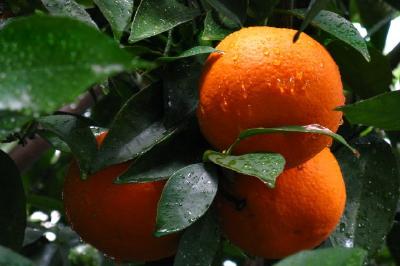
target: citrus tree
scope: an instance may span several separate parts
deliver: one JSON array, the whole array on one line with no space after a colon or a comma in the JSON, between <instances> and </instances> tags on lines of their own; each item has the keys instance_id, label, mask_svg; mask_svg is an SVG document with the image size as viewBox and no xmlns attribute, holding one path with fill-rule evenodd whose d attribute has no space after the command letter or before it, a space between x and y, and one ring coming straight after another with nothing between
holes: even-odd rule
<instances>
[{"instance_id":1,"label":"citrus tree","mask_svg":"<svg viewBox=\"0 0 400 266\"><path fill-rule=\"evenodd\" d=\"M0 265L176 265L383 265L400 265L399 155L400 150L399 81L400 44L387 53L385 46L391 21L399 15L400 3L395 0L313 0L309 1L267 0L118 0L8 0L0 3ZM362 37L357 28L366 30L366 35Z\"/></svg>"}]
</instances>

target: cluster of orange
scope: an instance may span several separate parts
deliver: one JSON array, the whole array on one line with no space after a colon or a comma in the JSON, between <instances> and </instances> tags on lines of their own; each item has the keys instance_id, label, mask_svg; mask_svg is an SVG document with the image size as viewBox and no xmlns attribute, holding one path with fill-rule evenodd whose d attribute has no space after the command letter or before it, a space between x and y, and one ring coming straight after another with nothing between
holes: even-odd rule
<instances>
[{"instance_id":1,"label":"cluster of orange","mask_svg":"<svg viewBox=\"0 0 400 266\"><path fill-rule=\"evenodd\" d=\"M341 81L337 66L328 53L320 44L304 33L296 43L292 42L295 31L268 27L252 27L240 30L226 37L216 48L222 52L211 54L206 63L200 85L200 101L198 111L198 119L203 134L214 147L224 150L232 143L241 131L248 128L293 125L319 124L336 132L341 120L341 113L332 110L344 103ZM227 238L250 254L270 258L281 258L300 250L314 248L327 238L338 222L343 211L346 197L344 184L338 163L327 147L331 144L331 139L326 136L300 133L254 136L240 143L233 152L237 154L252 152L278 152L286 158L286 169L277 179L276 188L271 189L254 177L237 175L233 183L225 183L224 188L233 196L244 200L245 204L240 208L221 194L216 199L223 231ZM164 182L118 185L113 183L114 178L127 169L127 164L113 165L82 182L77 165L73 163L65 180L64 197L66 214L73 228L87 242L120 261L151 261L171 256L176 252L179 236L175 234L159 238L154 237L156 210ZM104 134L97 139L101 144Z\"/></svg>"}]
</instances>

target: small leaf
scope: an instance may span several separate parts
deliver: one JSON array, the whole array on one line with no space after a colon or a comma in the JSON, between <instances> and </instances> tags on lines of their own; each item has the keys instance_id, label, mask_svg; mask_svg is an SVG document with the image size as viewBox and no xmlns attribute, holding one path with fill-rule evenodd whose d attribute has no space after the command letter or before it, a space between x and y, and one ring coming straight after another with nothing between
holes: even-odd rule
<instances>
[{"instance_id":1,"label":"small leaf","mask_svg":"<svg viewBox=\"0 0 400 266\"><path fill-rule=\"evenodd\" d=\"M15 252L7 248L0 246L0 265L15 266L34 266L33 262L30 261L26 258Z\"/></svg>"},{"instance_id":2,"label":"small leaf","mask_svg":"<svg viewBox=\"0 0 400 266\"><path fill-rule=\"evenodd\" d=\"M97 158L94 166L94 170L99 170L110 165L127 161L136 157L169 135L175 129L167 129L162 122L163 108L163 101L160 83L155 83L135 94L125 103L116 116L104 141L97 155Z\"/></svg>"},{"instance_id":3,"label":"small leaf","mask_svg":"<svg viewBox=\"0 0 400 266\"><path fill-rule=\"evenodd\" d=\"M87 121L71 115L53 115L39 118L38 121L44 129L50 131L55 134L68 145L70 149L76 158L82 174L82 178L86 178L87 174L92 173L92 163L97 150L97 143L87 123Z\"/></svg>"},{"instance_id":4,"label":"small leaf","mask_svg":"<svg viewBox=\"0 0 400 266\"><path fill-rule=\"evenodd\" d=\"M346 43L358 51L366 59L364 60L370 61L370 57L366 43L352 23L339 15L333 12L322 10L315 17L310 23L311 25L316 27L330 34L340 40ZM287 11L291 14L299 18L304 19L306 14L306 9L295 9Z\"/></svg>"},{"instance_id":5,"label":"small leaf","mask_svg":"<svg viewBox=\"0 0 400 266\"><path fill-rule=\"evenodd\" d=\"M392 151L390 145L383 140L373 136L370 136L358 139L354 142L354 146L360 151L361 157L358 159L342 148L337 151L335 155L340 165L346 185L347 198L345 212L336 231L331 236L331 241L334 246L351 247L360 247L368 250L372 257L381 247L385 237L391 228L396 211L396 206L399 199L400 179L400 175L395 156Z\"/></svg>"},{"instance_id":6,"label":"small leaf","mask_svg":"<svg viewBox=\"0 0 400 266\"><path fill-rule=\"evenodd\" d=\"M42 113L51 113L65 104L73 101L90 86L118 72L146 65L140 60L133 61L126 52L119 48L115 42L100 32L82 22L65 17L37 16L17 18L8 23L0 31L0 92L2 96L0 100L0 110L18 111L28 116L33 116Z\"/></svg>"},{"instance_id":7,"label":"small leaf","mask_svg":"<svg viewBox=\"0 0 400 266\"><path fill-rule=\"evenodd\" d=\"M330 0L311 0L305 13L305 16L300 28L295 35L293 39L294 43L298 39L300 35L305 29L308 25L321 10L327 5Z\"/></svg>"},{"instance_id":8,"label":"small leaf","mask_svg":"<svg viewBox=\"0 0 400 266\"><path fill-rule=\"evenodd\" d=\"M367 253L365 250L358 248L326 248L322 249L318 249L310 251L303 251L290 256L273 265L278 266L308 266L313 265L317 266L321 265L328 266L362 266L367 255Z\"/></svg>"},{"instance_id":9,"label":"small leaf","mask_svg":"<svg viewBox=\"0 0 400 266\"><path fill-rule=\"evenodd\" d=\"M132 16L134 0L123 0L119 1L111 0L94 0L94 2L99 8L102 13L110 24L116 39L119 40L130 21Z\"/></svg>"},{"instance_id":10,"label":"small leaf","mask_svg":"<svg viewBox=\"0 0 400 266\"><path fill-rule=\"evenodd\" d=\"M177 253L174 260L174 266L192 266L194 261L196 266L208 266L212 265L215 256L218 250L220 241L220 233L217 218L215 214L211 209L204 216L186 230L180 241Z\"/></svg>"},{"instance_id":11,"label":"small leaf","mask_svg":"<svg viewBox=\"0 0 400 266\"><path fill-rule=\"evenodd\" d=\"M7 154L0 150L0 244L16 250L20 249L23 241L26 222L26 201L25 194L21 178L17 167L12 159ZM13 264L2 263L2 257L6 255L4 250L1 247L0 252L0 265L11 265Z\"/></svg>"},{"instance_id":12,"label":"small leaf","mask_svg":"<svg viewBox=\"0 0 400 266\"><path fill-rule=\"evenodd\" d=\"M175 60L189 57L202 54L208 54L214 52L219 52L219 51L212 47L206 46L196 46L187 50L176 56L167 56L158 58L157 61L169 62Z\"/></svg>"},{"instance_id":13,"label":"small leaf","mask_svg":"<svg viewBox=\"0 0 400 266\"><path fill-rule=\"evenodd\" d=\"M80 20L91 26L95 28L97 28L97 27L96 23L92 20L90 16L85 10L85 9L73 0L41 0L41 1L45 7L51 14L55 15L66 16Z\"/></svg>"},{"instance_id":14,"label":"small leaf","mask_svg":"<svg viewBox=\"0 0 400 266\"><path fill-rule=\"evenodd\" d=\"M207 0L208 3L217 11L221 14L234 22L236 27L242 27L244 21L246 17L247 5L247 1L245 0L238 0L234 1L226 0Z\"/></svg>"},{"instance_id":15,"label":"small leaf","mask_svg":"<svg viewBox=\"0 0 400 266\"><path fill-rule=\"evenodd\" d=\"M377 127L386 130L400 130L400 120L398 112L398 109L400 105L400 91L393 91L373 97L366 100L362 100L355 103L337 108L343 112L350 123L355 124L360 124L364 125Z\"/></svg>"},{"instance_id":16,"label":"small leaf","mask_svg":"<svg viewBox=\"0 0 400 266\"><path fill-rule=\"evenodd\" d=\"M225 28L224 26L219 24L214 18L215 13L212 11L208 11L206 15L206 17L204 21L204 29L201 36L201 39L204 40L208 41L213 40L221 40L224 38L233 31L233 30Z\"/></svg>"},{"instance_id":17,"label":"small leaf","mask_svg":"<svg viewBox=\"0 0 400 266\"><path fill-rule=\"evenodd\" d=\"M209 150L204 153L203 158L225 168L232 170L239 173L247 175L254 176L258 178L272 188L275 186L276 178L284 171L285 160L283 156L279 154L269 153L251 153L238 156L234 156L213 151Z\"/></svg>"},{"instance_id":18,"label":"small leaf","mask_svg":"<svg viewBox=\"0 0 400 266\"><path fill-rule=\"evenodd\" d=\"M155 236L162 236L183 230L199 219L207 210L210 206L216 194L218 186L218 181L216 171L211 165L201 163L190 165L175 172L170 178L166 184L162 193L158 206L156 228Z\"/></svg>"},{"instance_id":19,"label":"small leaf","mask_svg":"<svg viewBox=\"0 0 400 266\"><path fill-rule=\"evenodd\" d=\"M183 23L191 20L200 14L198 10L194 8L190 8L182 4L176 0L142 0L137 10L131 26L131 34L129 38L129 42L135 42L161 33L169 30Z\"/></svg>"},{"instance_id":20,"label":"small leaf","mask_svg":"<svg viewBox=\"0 0 400 266\"><path fill-rule=\"evenodd\" d=\"M71 151L67 143L66 143L57 136L57 135L50 131L44 130L38 130L37 133L38 134L49 143L50 143L53 148L60 151L68 153L72 152Z\"/></svg>"},{"instance_id":21,"label":"small leaf","mask_svg":"<svg viewBox=\"0 0 400 266\"><path fill-rule=\"evenodd\" d=\"M257 135L263 134L280 133L286 133L295 132L306 133L319 134L329 136L335 140L341 143L351 150L355 154L359 154L356 150L349 145L343 137L333 132L329 129L324 127L317 124L309 124L311 125L299 126L285 126L273 128L257 128L247 129L241 132L239 136L235 142L228 148L227 153L228 155L238 143L244 139Z\"/></svg>"}]
</instances>

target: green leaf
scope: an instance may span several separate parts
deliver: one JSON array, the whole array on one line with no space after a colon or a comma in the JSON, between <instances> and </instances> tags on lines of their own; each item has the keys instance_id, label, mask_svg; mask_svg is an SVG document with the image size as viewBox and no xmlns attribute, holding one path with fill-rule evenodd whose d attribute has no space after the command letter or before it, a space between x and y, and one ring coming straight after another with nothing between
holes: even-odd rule
<instances>
[{"instance_id":1,"label":"green leaf","mask_svg":"<svg viewBox=\"0 0 400 266\"><path fill-rule=\"evenodd\" d=\"M30 261L26 258L15 252L7 248L0 246L0 265L15 266L34 266L33 262Z\"/></svg>"},{"instance_id":2,"label":"green leaf","mask_svg":"<svg viewBox=\"0 0 400 266\"><path fill-rule=\"evenodd\" d=\"M366 62L362 56L357 53L352 52L350 48L338 42L331 42L327 47L332 56L339 67L343 81L358 95L363 98L367 98L389 91L389 86L392 82L392 77L389 59L382 55L382 53L370 46L369 51L372 61Z\"/></svg>"},{"instance_id":3,"label":"green leaf","mask_svg":"<svg viewBox=\"0 0 400 266\"><path fill-rule=\"evenodd\" d=\"M163 74L163 83L164 105L165 118L164 121L165 125L172 126L182 121L195 112L198 104L199 95L198 90L198 84L203 66L195 60L190 60L186 59L168 65Z\"/></svg>"},{"instance_id":4,"label":"green leaf","mask_svg":"<svg viewBox=\"0 0 400 266\"><path fill-rule=\"evenodd\" d=\"M241 132L235 142L228 148L227 153L228 155L232 151L235 146L241 141L247 138L257 135L264 134L292 132L309 133L316 134L320 134L328 136L341 143L348 148L355 154L359 153L347 143L345 139L341 136L332 132L330 129L324 127L317 124L309 124L311 125L299 126L285 126L273 128L255 128L247 129Z\"/></svg>"},{"instance_id":5,"label":"green leaf","mask_svg":"<svg viewBox=\"0 0 400 266\"><path fill-rule=\"evenodd\" d=\"M294 42L298 39L300 35L305 29L308 25L320 12L327 5L330 0L311 0L305 13L304 19L299 29L296 33L293 39Z\"/></svg>"},{"instance_id":6,"label":"green leaf","mask_svg":"<svg viewBox=\"0 0 400 266\"><path fill-rule=\"evenodd\" d=\"M350 123L355 124L359 124L376 127L387 130L400 130L400 118L398 113L398 109L400 105L400 91L393 91L373 97L366 100L362 100L355 103L337 108L343 112Z\"/></svg>"},{"instance_id":7,"label":"green leaf","mask_svg":"<svg viewBox=\"0 0 400 266\"><path fill-rule=\"evenodd\" d=\"M200 14L198 10L194 8L185 6L176 0L142 0L136 12L131 28L131 34L129 38L129 42L135 42L158 34L169 30L183 23L191 20Z\"/></svg>"},{"instance_id":8,"label":"green leaf","mask_svg":"<svg viewBox=\"0 0 400 266\"><path fill-rule=\"evenodd\" d=\"M99 8L107 20L110 24L115 37L118 41L120 39L124 31L128 25L132 17L134 0L123 0L119 1L111 0L94 0L94 2Z\"/></svg>"},{"instance_id":9,"label":"green leaf","mask_svg":"<svg viewBox=\"0 0 400 266\"><path fill-rule=\"evenodd\" d=\"M26 201L25 194L21 178L17 167L12 159L7 154L0 150L0 245L6 246L13 249L18 250L22 245L26 223ZM0 262L1 260L1 254L0 256Z\"/></svg>"},{"instance_id":10,"label":"green leaf","mask_svg":"<svg viewBox=\"0 0 400 266\"><path fill-rule=\"evenodd\" d=\"M247 1L245 0L238 0L234 1L226 0L207 0L208 3L217 11L222 15L226 17L230 20L234 22L236 27L243 27L243 24L246 18L247 6Z\"/></svg>"},{"instance_id":11,"label":"green leaf","mask_svg":"<svg viewBox=\"0 0 400 266\"><path fill-rule=\"evenodd\" d=\"M201 36L201 39L204 40L208 41L213 40L221 40L226 37L226 36L232 32L232 30L230 29L225 28L225 27L218 23L214 17L215 13L212 11L208 11L206 15L206 17L204 21L204 29Z\"/></svg>"},{"instance_id":12,"label":"green leaf","mask_svg":"<svg viewBox=\"0 0 400 266\"><path fill-rule=\"evenodd\" d=\"M128 100L120 110L115 118L105 139L98 152L96 161L94 166L94 170L99 170L110 165L131 160L150 148L158 142L172 134L175 128L167 129L162 122L163 108L163 104L162 91L159 83L155 83L137 93Z\"/></svg>"},{"instance_id":13,"label":"green leaf","mask_svg":"<svg viewBox=\"0 0 400 266\"><path fill-rule=\"evenodd\" d=\"M188 227L202 216L210 206L216 194L218 186L218 181L215 169L210 165L199 163L190 165L175 172L167 182L162 193L158 206L156 222L156 236L161 236L180 231Z\"/></svg>"},{"instance_id":14,"label":"green leaf","mask_svg":"<svg viewBox=\"0 0 400 266\"><path fill-rule=\"evenodd\" d=\"M198 266L208 266L212 265L215 256L218 250L220 241L220 233L217 218L214 212L210 210L200 219L186 230L180 241L177 253L174 260L174 266L192 266L194 262Z\"/></svg>"},{"instance_id":15,"label":"green leaf","mask_svg":"<svg viewBox=\"0 0 400 266\"><path fill-rule=\"evenodd\" d=\"M41 0L41 1L47 10L53 15L66 16L77 19L95 28L97 28L97 26L95 22L91 19L90 15L86 12L84 8L73 0Z\"/></svg>"},{"instance_id":16,"label":"green leaf","mask_svg":"<svg viewBox=\"0 0 400 266\"><path fill-rule=\"evenodd\" d=\"M187 50L176 56L166 56L158 58L157 61L168 62L175 61L173 60L181 59L194 56L197 55L204 54L208 54L214 52L219 52L219 51L212 47L208 46L196 46Z\"/></svg>"},{"instance_id":17,"label":"green leaf","mask_svg":"<svg viewBox=\"0 0 400 266\"><path fill-rule=\"evenodd\" d=\"M218 165L236 172L247 175L254 176L258 178L270 187L273 188L275 185L276 178L284 171L285 160L283 156L279 154L269 153L251 153L238 156L229 155L209 150L204 153L203 157L206 161L210 161Z\"/></svg>"},{"instance_id":18,"label":"green leaf","mask_svg":"<svg viewBox=\"0 0 400 266\"><path fill-rule=\"evenodd\" d=\"M119 48L115 42L93 28L79 21L64 17L37 16L19 18L12 21L0 30L0 96L0 110L20 111L28 115L35 115L43 112L50 113L54 111L64 104L72 102L90 86L118 72L137 66L144 66L142 61L133 61L126 52Z\"/></svg>"},{"instance_id":19,"label":"green leaf","mask_svg":"<svg viewBox=\"0 0 400 266\"><path fill-rule=\"evenodd\" d=\"M339 225L335 232L331 236L331 241L334 246L355 247L360 247L368 250L371 257L382 245L385 237L391 228L396 211L396 206L399 199L400 177L399 170L396 163L396 159L391 149L390 145L383 140L373 136L361 138L356 140L354 144L361 154L360 158L358 159L341 147L335 154L339 163L345 180L347 193L346 208Z\"/></svg>"},{"instance_id":20,"label":"green leaf","mask_svg":"<svg viewBox=\"0 0 400 266\"><path fill-rule=\"evenodd\" d=\"M81 172L82 178L86 178L88 174L92 173L92 166L93 160L97 151L97 143L94 136L87 123L87 121L71 115L53 115L39 118L38 121L44 129L49 131L55 134L69 146L77 161Z\"/></svg>"},{"instance_id":21,"label":"green leaf","mask_svg":"<svg viewBox=\"0 0 400 266\"><path fill-rule=\"evenodd\" d=\"M154 146L153 148L137 158L128 170L121 176L116 179L115 183L135 183L148 182L165 179L167 178L180 169L190 164L201 162L202 154L207 144L205 142L200 134L195 121L190 121L190 123L186 123L178 128L170 137Z\"/></svg>"},{"instance_id":22,"label":"green leaf","mask_svg":"<svg viewBox=\"0 0 400 266\"><path fill-rule=\"evenodd\" d=\"M0 111L0 140L4 140L12 133L20 131L22 126L31 120L32 119L28 116L23 115L19 113L11 111Z\"/></svg>"},{"instance_id":23,"label":"green leaf","mask_svg":"<svg viewBox=\"0 0 400 266\"><path fill-rule=\"evenodd\" d=\"M254 15L254 17L258 20L260 24L265 25L266 25L267 19L269 18L273 11L275 7L280 1L281 0L250 0L249 5L250 10Z\"/></svg>"},{"instance_id":24,"label":"green leaf","mask_svg":"<svg viewBox=\"0 0 400 266\"><path fill-rule=\"evenodd\" d=\"M367 253L365 250L358 248L326 248L310 251L303 251L290 256L273 265L278 266L339 266L362 266L367 255Z\"/></svg>"},{"instance_id":25,"label":"green leaf","mask_svg":"<svg viewBox=\"0 0 400 266\"><path fill-rule=\"evenodd\" d=\"M366 43L352 23L339 15L333 12L322 10L315 17L310 23L311 25L316 27L330 34L340 40L346 43L358 51L366 59L364 60L370 61L370 57ZM304 19L306 14L306 9L295 9L287 11L291 14L299 18Z\"/></svg>"},{"instance_id":26,"label":"green leaf","mask_svg":"<svg viewBox=\"0 0 400 266\"><path fill-rule=\"evenodd\" d=\"M50 131L44 130L38 130L37 133L38 134L50 144L53 148L61 151L64 152L70 153L71 151L67 143L66 143L57 136L57 135Z\"/></svg>"}]
</instances>

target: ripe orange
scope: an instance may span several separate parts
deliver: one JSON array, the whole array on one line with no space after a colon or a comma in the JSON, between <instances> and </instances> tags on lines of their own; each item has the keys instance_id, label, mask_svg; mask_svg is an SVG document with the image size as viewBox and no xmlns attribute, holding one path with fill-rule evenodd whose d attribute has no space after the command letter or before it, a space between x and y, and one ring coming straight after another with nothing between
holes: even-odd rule
<instances>
[{"instance_id":1,"label":"ripe orange","mask_svg":"<svg viewBox=\"0 0 400 266\"><path fill-rule=\"evenodd\" d=\"M235 139L241 131L248 128L263 127L275 127L287 125L296 125L319 124L336 132L341 121L342 113L332 110L336 107L344 104L344 99L340 74L337 66L327 51L321 45L303 32L298 41L293 43L294 30L281 28L265 27L251 27L242 29L229 35L215 48L223 53L212 53L206 62L200 83L200 100L197 112L200 127L207 140L218 149L223 150L233 143ZM331 139L327 136L299 133L256 136L250 138L242 142L235 150L237 154L259 151L267 151L281 153L286 159L288 168L295 166L311 158L325 147L331 145Z\"/></svg>"},{"instance_id":2,"label":"ripe orange","mask_svg":"<svg viewBox=\"0 0 400 266\"><path fill-rule=\"evenodd\" d=\"M346 195L345 187L341 172L336 160L327 147L310 160L303 164L285 171L278 177L275 189L271 189L254 177L239 175L235 180L231 187L226 187L236 198L245 200L244 208L240 209L225 197L219 195L217 204L223 231L231 241L251 254L271 259L276 259L284 257L301 250L314 248L327 238L337 224L344 210Z\"/></svg>"},{"instance_id":3,"label":"ripe orange","mask_svg":"<svg viewBox=\"0 0 400 266\"><path fill-rule=\"evenodd\" d=\"M67 217L73 229L81 236L83 240L91 244L107 255L113 257L119 261L151 261L171 256L175 253L178 243L178 235L171 235L159 238L154 237L157 205L165 182L161 181L138 184L113 184L114 179L128 169L129 163L124 163L111 166L91 176L86 180L80 180L79 171L76 163L72 163L65 180L63 195L64 204ZM102 142L105 134L98 136L98 142Z\"/></svg>"}]
</instances>

